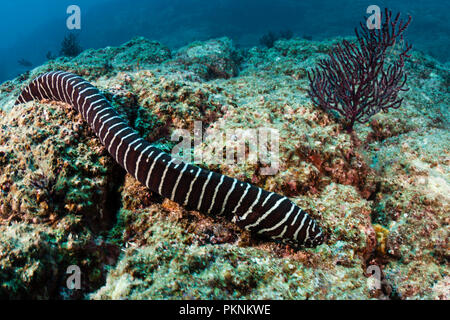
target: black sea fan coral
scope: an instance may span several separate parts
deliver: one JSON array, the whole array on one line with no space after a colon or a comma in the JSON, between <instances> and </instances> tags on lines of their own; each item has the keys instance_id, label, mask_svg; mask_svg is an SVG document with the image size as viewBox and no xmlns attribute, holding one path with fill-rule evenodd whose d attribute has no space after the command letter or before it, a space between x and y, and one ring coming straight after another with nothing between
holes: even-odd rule
<instances>
[{"instance_id":1,"label":"black sea fan coral","mask_svg":"<svg viewBox=\"0 0 450 320\"><path fill-rule=\"evenodd\" d=\"M309 94L313 101L324 109L338 114L345 119L345 127L348 132L352 131L355 122L366 123L372 116L380 111L386 111L390 108L399 108L404 99L398 98L399 91L405 91L406 75L403 69L405 60L411 48L409 44L403 42L403 33L411 21L411 15L405 23L399 19L400 13L392 20L392 12L387 9L381 18L383 22L380 29L370 29L360 22L360 31L355 29L357 44L344 40L333 48L327 59L320 60L317 68L308 74L310 85ZM397 42L400 46L400 52L397 54L398 58L391 64L386 64L387 49L394 46Z\"/></svg>"},{"instance_id":2,"label":"black sea fan coral","mask_svg":"<svg viewBox=\"0 0 450 320\"><path fill-rule=\"evenodd\" d=\"M78 54L82 52L82 48L80 45L78 37L74 34L70 34L66 35L61 44L61 48L60 55L68 57L74 57L78 55Z\"/></svg>"},{"instance_id":3,"label":"black sea fan coral","mask_svg":"<svg viewBox=\"0 0 450 320\"><path fill-rule=\"evenodd\" d=\"M260 44L265 46L270 49L271 48L273 48L276 41L282 39L289 40L293 38L294 34L291 30L283 30L285 31L281 31L278 33L269 32L261 37L259 40Z\"/></svg>"}]
</instances>

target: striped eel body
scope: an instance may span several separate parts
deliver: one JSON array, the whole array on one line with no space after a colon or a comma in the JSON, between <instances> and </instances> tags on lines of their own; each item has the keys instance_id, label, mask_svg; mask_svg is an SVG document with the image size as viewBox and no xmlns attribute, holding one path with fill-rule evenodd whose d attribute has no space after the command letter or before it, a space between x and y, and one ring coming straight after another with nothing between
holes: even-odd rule
<instances>
[{"instance_id":1,"label":"striped eel body","mask_svg":"<svg viewBox=\"0 0 450 320\"><path fill-rule=\"evenodd\" d=\"M114 109L97 88L79 76L71 73L57 71L43 74L32 81L21 93L15 104L25 103L29 101L46 99L68 103L74 107L89 124L113 158L131 175L151 190L190 209L194 209L208 214L221 215L257 235L292 245L297 248L302 246L311 247L323 243L325 235L310 216L286 197L262 189L236 179L197 167L183 162L156 148L137 134Z\"/></svg>"}]
</instances>

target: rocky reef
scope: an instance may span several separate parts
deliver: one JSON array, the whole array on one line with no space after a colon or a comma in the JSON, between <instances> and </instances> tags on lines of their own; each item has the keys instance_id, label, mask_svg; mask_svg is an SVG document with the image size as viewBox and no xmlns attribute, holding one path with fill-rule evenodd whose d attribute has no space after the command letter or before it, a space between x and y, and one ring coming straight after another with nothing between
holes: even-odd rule
<instances>
[{"instance_id":1,"label":"rocky reef","mask_svg":"<svg viewBox=\"0 0 450 320\"><path fill-rule=\"evenodd\" d=\"M375 115L369 123L356 125L350 135L338 120L312 103L309 97L307 72L333 46L333 41L319 42L296 39L276 41L272 48L236 49L228 38L197 42L173 52L162 44L141 38L136 38L121 46L85 51L73 58L61 57L0 85L0 298L65 299L442 299L450 299L449 250L450 194L449 67L417 51L406 62L409 91L401 93L404 100L402 108ZM206 137L198 147L203 156L201 166L287 196L313 216L328 234L328 242L315 248L296 251L288 246L257 239L228 221L186 209L149 191L121 169L79 115L66 104L47 101L12 106L20 91L32 78L51 70L64 70L83 76L102 91L112 104L143 137L167 151L175 147L170 135L177 129L194 130L196 121L202 122L204 132L209 129L225 134L236 129L274 128L279 132L280 169L273 175L261 175L261 163L249 160L233 164L215 162L208 156L218 141ZM80 290L67 288L67 267L77 265L82 273ZM380 287L373 286L370 265L380 269Z\"/></svg>"}]
</instances>

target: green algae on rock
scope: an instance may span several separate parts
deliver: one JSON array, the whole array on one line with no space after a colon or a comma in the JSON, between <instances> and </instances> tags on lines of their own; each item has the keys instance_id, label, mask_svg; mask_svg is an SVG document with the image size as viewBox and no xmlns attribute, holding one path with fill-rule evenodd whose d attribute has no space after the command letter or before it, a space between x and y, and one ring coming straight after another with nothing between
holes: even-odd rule
<instances>
[{"instance_id":1,"label":"green algae on rock","mask_svg":"<svg viewBox=\"0 0 450 320\"><path fill-rule=\"evenodd\" d=\"M241 59L239 51L235 49L231 40L225 37L226 38L215 39L204 42L195 42L178 50L175 61L196 73L202 78L206 80L210 80L220 78L228 79L236 75L237 76L239 64Z\"/></svg>"}]
</instances>

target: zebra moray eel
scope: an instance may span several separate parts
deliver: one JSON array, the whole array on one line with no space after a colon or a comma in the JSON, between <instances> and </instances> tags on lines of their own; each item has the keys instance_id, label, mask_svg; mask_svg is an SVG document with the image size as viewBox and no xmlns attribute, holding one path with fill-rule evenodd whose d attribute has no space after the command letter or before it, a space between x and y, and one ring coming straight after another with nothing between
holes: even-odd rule
<instances>
[{"instance_id":1,"label":"zebra moray eel","mask_svg":"<svg viewBox=\"0 0 450 320\"><path fill-rule=\"evenodd\" d=\"M291 245L297 248L302 246L311 247L323 243L325 235L310 216L286 197L262 189L236 179L197 167L183 162L156 148L138 135L114 109L97 88L79 76L71 73L57 71L43 74L32 81L21 93L15 104L25 103L29 101L46 99L67 103L73 106L89 124L113 158L131 175L151 190L186 207L210 214L223 215L240 227L249 230L255 234Z\"/></svg>"}]
</instances>

